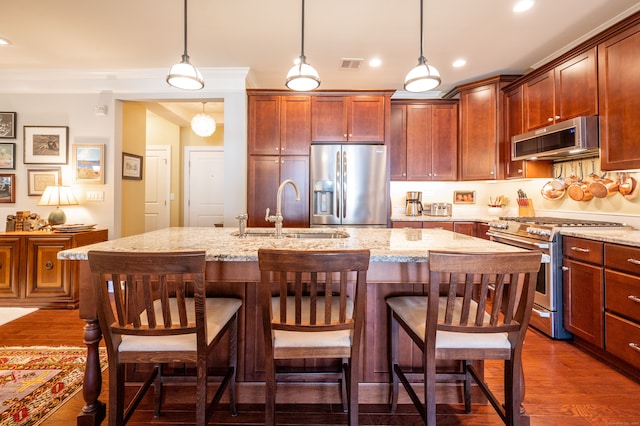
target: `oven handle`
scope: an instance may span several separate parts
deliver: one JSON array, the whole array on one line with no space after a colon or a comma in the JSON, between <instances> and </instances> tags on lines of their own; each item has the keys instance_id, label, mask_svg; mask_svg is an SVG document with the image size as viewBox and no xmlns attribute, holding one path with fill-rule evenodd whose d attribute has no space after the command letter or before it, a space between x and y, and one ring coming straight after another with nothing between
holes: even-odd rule
<instances>
[{"instance_id":1,"label":"oven handle","mask_svg":"<svg viewBox=\"0 0 640 426\"><path fill-rule=\"evenodd\" d=\"M549 318L551 317L551 313L547 311L543 311L538 309L534 308L532 308L532 312L536 313L539 317L544 318Z\"/></svg>"},{"instance_id":2,"label":"oven handle","mask_svg":"<svg viewBox=\"0 0 640 426\"><path fill-rule=\"evenodd\" d=\"M548 249L550 244L545 243L533 242L528 240L516 238L511 236L505 237L504 235L489 231L486 234L491 237L494 237L496 242L501 242L505 244L509 244L511 242L515 242L523 244L527 246L532 246L539 249ZM510 245L516 245L515 243Z\"/></svg>"}]
</instances>

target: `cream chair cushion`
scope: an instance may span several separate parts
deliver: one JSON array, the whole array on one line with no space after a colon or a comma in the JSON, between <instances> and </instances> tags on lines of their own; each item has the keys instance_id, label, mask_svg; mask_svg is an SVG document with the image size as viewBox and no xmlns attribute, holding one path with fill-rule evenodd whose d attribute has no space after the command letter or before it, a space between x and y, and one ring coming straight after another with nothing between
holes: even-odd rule
<instances>
[{"instance_id":1,"label":"cream chair cushion","mask_svg":"<svg viewBox=\"0 0 640 426\"><path fill-rule=\"evenodd\" d=\"M436 349L461 348L486 348L509 349L511 346L506 333L462 333L456 332L438 331L436 335ZM427 304L427 296L400 296L387 299L388 306L419 336L424 340L425 336ZM443 320L447 300L444 296L439 298L439 321ZM462 298L457 298L454 310L454 318L459 318L462 306L461 304ZM472 301L470 309L472 318L475 318L477 307L476 303ZM490 322L490 316L485 313L485 323Z\"/></svg>"},{"instance_id":2,"label":"cream chair cushion","mask_svg":"<svg viewBox=\"0 0 640 426\"><path fill-rule=\"evenodd\" d=\"M294 332L288 331L274 330L274 348L278 349L292 347L350 347L352 343L351 338L351 333L349 330L317 332ZM287 296L287 319L292 321L295 316L295 298L292 296ZM302 303L303 321L309 321L310 316L309 301L309 297L302 297ZM273 318L279 319L280 313L280 301L279 297L272 297L272 306ZM332 318L337 319L339 314L339 297L332 297ZM319 298L317 305L317 317L324 319L324 300ZM352 299L347 298L347 318L351 318L353 314L354 304Z\"/></svg>"},{"instance_id":3,"label":"cream chair cushion","mask_svg":"<svg viewBox=\"0 0 640 426\"><path fill-rule=\"evenodd\" d=\"M195 333L167 337L123 335L119 348L119 352L136 351L196 351L196 337ZM242 303L240 299L230 298L206 298L207 334L207 342L210 343L220 332L222 328L233 316L240 307ZM187 318L189 323L195 323L195 313L194 298L186 300L187 310ZM171 298L169 302L172 320L176 321L179 319L176 299ZM158 323L162 324L163 320L160 314L161 308L161 301L155 300L154 307ZM146 312L141 318L146 319Z\"/></svg>"}]
</instances>

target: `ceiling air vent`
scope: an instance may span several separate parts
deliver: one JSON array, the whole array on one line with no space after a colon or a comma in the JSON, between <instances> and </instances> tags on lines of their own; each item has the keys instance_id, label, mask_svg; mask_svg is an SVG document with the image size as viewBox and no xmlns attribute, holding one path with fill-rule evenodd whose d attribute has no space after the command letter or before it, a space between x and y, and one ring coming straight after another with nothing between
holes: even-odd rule
<instances>
[{"instance_id":1,"label":"ceiling air vent","mask_svg":"<svg viewBox=\"0 0 640 426\"><path fill-rule=\"evenodd\" d=\"M341 69L350 70L355 70L359 69L361 64L363 60L362 58L342 58L341 60L340 67Z\"/></svg>"}]
</instances>

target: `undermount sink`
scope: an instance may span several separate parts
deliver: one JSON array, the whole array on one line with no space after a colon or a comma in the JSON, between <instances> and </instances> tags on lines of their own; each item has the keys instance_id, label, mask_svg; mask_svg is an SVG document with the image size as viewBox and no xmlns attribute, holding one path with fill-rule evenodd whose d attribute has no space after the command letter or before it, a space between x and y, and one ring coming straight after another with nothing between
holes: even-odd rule
<instances>
[{"instance_id":1,"label":"undermount sink","mask_svg":"<svg viewBox=\"0 0 640 426\"><path fill-rule=\"evenodd\" d=\"M320 239L341 239L351 237L346 231L321 231L309 232L301 231L299 232L283 232L283 237L288 238ZM275 231L271 229L264 229L262 230L247 230L244 235L247 238L261 238L268 237L275 238ZM240 236L239 232L235 231L230 235L235 236Z\"/></svg>"},{"instance_id":2,"label":"undermount sink","mask_svg":"<svg viewBox=\"0 0 640 426\"><path fill-rule=\"evenodd\" d=\"M283 233L284 236L288 238L298 238L321 239L339 239L351 237L348 233L343 231L333 231L331 232L305 232L287 233Z\"/></svg>"}]
</instances>

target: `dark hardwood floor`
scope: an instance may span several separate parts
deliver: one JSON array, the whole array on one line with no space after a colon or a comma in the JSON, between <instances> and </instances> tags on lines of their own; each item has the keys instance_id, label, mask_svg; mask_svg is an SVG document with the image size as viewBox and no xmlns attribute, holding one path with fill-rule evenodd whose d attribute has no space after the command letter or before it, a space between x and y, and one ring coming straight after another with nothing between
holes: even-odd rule
<instances>
[{"instance_id":1,"label":"dark hardwood floor","mask_svg":"<svg viewBox=\"0 0 640 426\"><path fill-rule=\"evenodd\" d=\"M630 379L567 342L554 341L531 329L528 333L523 355L526 380L526 393L524 404L533 425L640 425L640 384ZM0 327L0 346L83 346L82 329L84 323L78 317L78 311L62 310L40 310ZM278 424L293 425L346 424L346 417L336 405L296 405L278 404ZM189 392L168 392L165 417L154 421L146 403L129 424L134 425L162 424L167 425L188 425L192 415L187 404L182 403L182 397L189 397ZM419 417L411 405L402 405L395 416L391 416L385 405L360 405L360 425L422 425ZM438 405L438 425L500 425L500 420L488 405L474 405L471 415L462 414L460 406ZM262 423L263 407L258 404L240 404L238 417L231 417L225 406L217 411L210 425L257 425ZM47 426L64 426L75 425L75 417L84 404L81 391L43 423ZM501 366L496 363L486 363L486 378L489 383L499 383L501 379ZM101 401L107 401L108 376L105 371Z\"/></svg>"}]
</instances>

